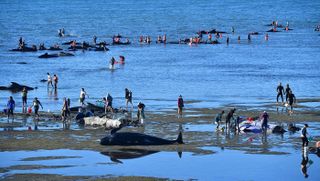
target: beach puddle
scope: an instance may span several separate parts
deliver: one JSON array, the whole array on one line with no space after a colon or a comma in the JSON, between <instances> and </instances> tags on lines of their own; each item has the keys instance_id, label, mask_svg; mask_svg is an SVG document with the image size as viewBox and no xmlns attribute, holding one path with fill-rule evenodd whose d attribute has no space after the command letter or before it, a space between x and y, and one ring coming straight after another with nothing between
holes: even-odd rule
<instances>
[{"instance_id":1,"label":"beach puddle","mask_svg":"<svg viewBox=\"0 0 320 181\"><path fill-rule=\"evenodd\" d=\"M61 122L57 121L44 121L42 120L38 121L35 119L31 117L16 117L13 122L11 118L10 117L9 122L7 118L0 118L0 131L19 131L36 130L47 131L58 130L63 129L63 125ZM80 130L81 128L78 124L74 124L73 121L72 122L69 129L76 130Z\"/></svg>"},{"instance_id":2,"label":"beach puddle","mask_svg":"<svg viewBox=\"0 0 320 181\"><path fill-rule=\"evenodd\" d=\"M304 176L301 170L302 152L301 150L288 149L290 153L288 154L267 153L257 154L253 152L249 154L243 151L223 149L216 147L203 147L215 152L217 154L198 155L188 152L179 153L177 152L163 152L140 150L133 149L101 152L82 150L49 150L27 151L0 152L1 161L0 165L2 172L0 174L2 178L12 174L24 173L47 174L56 174L68 176L100 176L104 175L123 176L147 176L176 179L189 179L210 180L214 179L223 180L227 178L230 180L271 180L275 178L282 180L302 180ZM308 154L307 172L310 180L319 180L320 158L312 154ZM261 174L262 171L268 174Z\"/></svg>"},{"instance_id":3,"label":"beach puddle","mask_svg":"<svg viewBox=\"0 0 320 181\"><path fill-rule=\"evenodd\" d=\"M186 124L184 127L184 130L188 132L198 132L196 131L205 132L212 132L216 129L216 125L212 124L200 124L194 125L190 124Z\"/></svg>"}]
</instances>

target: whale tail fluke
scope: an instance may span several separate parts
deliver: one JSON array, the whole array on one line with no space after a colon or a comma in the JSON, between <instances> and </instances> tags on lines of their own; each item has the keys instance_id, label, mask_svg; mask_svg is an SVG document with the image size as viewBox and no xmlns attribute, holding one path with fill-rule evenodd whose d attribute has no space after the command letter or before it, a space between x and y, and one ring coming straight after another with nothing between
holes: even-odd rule
<instances>
[{"instance_id":1,"label":"whale tail fluke","mask_svg":"<svg viewBox=\"0 0 320 181\"><path fill-rule=\"evenodd\" d=\"M182 132L180 131L177 139L176 142L180 144L184 144L182 136Z\"/></svg>"}]
</instances>

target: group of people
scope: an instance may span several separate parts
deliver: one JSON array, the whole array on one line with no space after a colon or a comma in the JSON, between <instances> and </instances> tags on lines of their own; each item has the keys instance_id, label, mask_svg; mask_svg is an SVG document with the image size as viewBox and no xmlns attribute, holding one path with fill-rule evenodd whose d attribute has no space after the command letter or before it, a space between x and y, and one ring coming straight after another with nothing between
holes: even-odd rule
<instances>
[{"instance_id":1,"label":"group of people","mask_svg":"<svg viewBox=\"0 0 320 181\"><path fill-rule=\"evenodd\" d=\"M114 113L113 102L113 98L110 93L107 93L107 96L102 98L104 105L105 114L108 112ZM138 109L137 116L138 119L140 124L143 124L145 117L144 110L145 106L146 105L141 102L139 102L138 106L137 104ZM129 103L130 105L131 103L131 111L133 111L132 95L132 91L127 88L125 88L125 98L126 110L128 110ZM90 97L89 96L85 90L83 89L85 88L81 88L80 95L80 106L85 107L85 102L84 102L86 97ZM69 104L70 106L70 103Z\"/></svg>"},{"instance_id":2,"label":"group of people","mask_svg":"<svg viewBox=\"0 0 320 181\"><path fill-rule=\"evenodd\" d=\"M49 72L47 74L47 88L49 89L50 86L56 90L58 85L58 77L55 73L52 78Z\"/></svg>"},{"instance_id":3,"label":"group of people","mask_svg":"<svg viewBox=\"0 0 320 181\"><path fill-rule=\"evenodd\" d=\"M141 35L139 38L139 42L141 43L145 43L150 44L151 42L151 36L145 36ZM160 34L157 38L156 44L157 43L162 43L166 44L167 38L165 33L163 36L160 36Z\"/></svg>"},{"instance_id":4,"label":"group of people","mask_svg":"<svg viewBox=\"0 0 320 181\"><path fill-rule=\"evenodd\" d=\"M15 101L11 95L7 103L7 107L6 109L8 121L9 121L10 115L11 117L13 122L14 118L14 112L16 105ZM43 110L43 107L41 103L38 99L39 98L35 97L32 103L32 104L29 108L28 112L31 113L32 109L33 108L34 108L34 112L36 116L37 119L39 119L39 111L40 105ZM27 92L25 88L24 88L22 93L23 111L24 112L26 112L27 104Z\"/></svg>"},{"instance_id":5,"label":"group of people","mask_svg":"<svg viewBox=\"0 0 320 181\"><path fill-rule=\"evenodd\" d=\"M221 130L227 129L225 130L230 130L231 126L231 119L235 122L233 123L234 127L234 131L239 133L240 131L240 117L235 115L236 108L232 108L228 113L225 118L225 128L224 128ZM265 133L266 133L268 126L268 122L269 116L267 112L265 111L262 112L259 118L261 122L261 130ZM214 119L217 126L216 127L217 130L219 130L220 125L222 121L222 118L225 112L223 109L220 113L216 114L215 119Z\"/></svg>"},{"instance_id":6,"label":"group of people","mask_svg":"<svg viewBox=\"0 0 320 181\"><path fill-rule=\"evenodd\" d=\"M119 57L119 61L115 61L117 60L113 57L110 59L109 64L109 69L115 69L115 64L123 64L121 65L125 64L125 57L121 55Z\"/></svg>"},{"instance_id":7,"label":"group of people","mask_svg":"<svg viewBox=\"0 0 320 181\"><path fill-rule=\"evenodd\" d=\"M284 88L281 83L281 81L277 87L276 92L277 90L277 96L276 101L277 99L277 103L279 103L279 97L281 97L282 104L284 104L284 100L283 95L287 96L285 98L285 99L288 104L290 107L290 113L294 112L293 111L293 103L296 103L296 98L291 89L289 85L290 84L287 84L285 90Z\"/></svg>"}]
</instances>

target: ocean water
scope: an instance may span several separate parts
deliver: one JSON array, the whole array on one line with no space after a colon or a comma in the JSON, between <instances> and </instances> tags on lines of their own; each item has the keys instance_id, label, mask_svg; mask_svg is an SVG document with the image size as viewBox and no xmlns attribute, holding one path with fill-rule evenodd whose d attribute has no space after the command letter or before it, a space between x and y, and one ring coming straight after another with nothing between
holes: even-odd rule
<instances>
[{"instance_id":1,"label":"ocean water","mask_svg":"<svg viewBox=\"0 0 320 181\"><path fill-rule=\"evenodd\" d=\"M212 148L208 147L208 149L214 151L214 154L204 155L195 155L189 152L183 152L181 159L176 152L164 152L142 155L137 155L135 159L124 158L116 159L117 162L112 161L110 157L94 151L84 150L65 150L67 149L56 150L22 151L1 152L0 155L5 162L0 163L0 168L9 168L10 172L0 173L0 178L4 178L9 175L14 174L57 174L67 176L100 176L109 175L114 176L118 175L125 176L144 176L165 178L183 180L246 180L298 180L319 180L319 165L318 163L319 159L316 155L308 154L307 173L309 177L305 179L301 169L302 155L301 151L297 150L292 151L292 154L277 155L259 154L247 154L242 151L226 150L222 150L218 148ZM13 168L18 165L37 165L37 169L25 169ZM50 157L58 157L55 159L50 159ZM40 166L44 166L44 168L38 168ZM40 160L31 160L35 158ZM201 167L198 165L207 165Z\"/></svg>"},{"instance_id":2,"label":"ocean water","mask_svg":"<svg viewBox=\"0 0 320 181\"><path fill-rule=\"evenodd\" d=\"M213 0L183 1L122 0L118 1L49 1L33 0L27 1L1 0L0 5L0 85L8 85L12 81L39 88L29 92L29 103L34 97L38 97L44 106L44 110L58 111L62 106L62 97L70 97L72 106L77 106L80 88L85 88L91 102L101 98L109 92L114 98L115 107L124 106L124 87L133 90L133 100L135 105L140 101L145 102L147 111L175 107L177 98L181 93L186 101L200 100L200 104L187 104L186 107L216 107L231 104L247 104L265 102L274 102L278 83L289 83L297 98L309 98L320 97L320 82L319 59L320 55L319 32L314 32L314 27L320 23L320 1L295 1L273 0L265 2L259 1L238 1L234 0L220 1ZM93 35L98 36L98 42L103 41L111 42L111 37L119 33L132 41L131 46L109 46L109 52L77 51L74 57L63 57L48 59L36 58L46 51L25 53L8 51L17 47L19 36L23 37L28 45L44 43L48 47L56 43L61 43L72 40L92 42ZM224 34L218 45L195 45L157 44L153 41L150 45L142 45L137 42L140 35L150 35L154 41L158 35L166 34L168 41L177 41L181 38L188 38L194 36L196 31L214 29L230 33ZM269 41L264 41L265 31L271 29L265 24L270 24L274 19L284 26L288 20L293 31L269 33ZM46 83L40 83L40 79L46 79L46 72L59 75L59 91L47 90ZM19 108L21 104L20 93L13 94L7 91L0 91L0 107L4 107L9 96L13 95ZM108 70L108 62L113 55L117 60L119 55L126 56L126 64L121 66L117 65L117 69L112 71ZM59 39L57 30L63 27L69 36ZM247 39L247 34L254 31L261 33L252 37L251 43ZM226 36L230 36L230 44L226 45ZM231 34L231 26L235 26L235 34ZM241 43L236 42L237 36L241 36ZM24 61L28 64L18 64Z\"/></svg>"}]
</instances>

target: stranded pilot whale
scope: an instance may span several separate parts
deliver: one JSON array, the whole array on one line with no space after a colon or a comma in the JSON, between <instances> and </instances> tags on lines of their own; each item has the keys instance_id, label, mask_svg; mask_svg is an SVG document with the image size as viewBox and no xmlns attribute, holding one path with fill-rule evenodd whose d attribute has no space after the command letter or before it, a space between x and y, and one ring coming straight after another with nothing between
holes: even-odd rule
<instances>
[{"instance_id":1,"label":"stranded pilot whale","mask_svg":"<svg viewBox=\"0 0 320 181\"><path fill-rule=\"evenodd\" d=\"M144 134L139 133L123 132L116 133L117 130L121 129L121 127L116 130L112 130L110 135L107 136L101 139L100 144L103 145L121 145L125 146L140 145L163 145L179 143L177 144L183 144L182 133L180 132L177 139L175 140L168 140Z\"/></svg>"},{"instance_id":2,"label":"stranded pilot whale","mask_svg":"<svg viewBox=\"0 0 320 181\"><path fill-rule=\"evenodd\" d=\"M15 82L11 82L11 85L9 86L0 86L0 90L8 90L13 92L17 92L22 91L24 87L29 91L29 90L33 90L37 88L35 88L24 85L19 84Z\"/></svg>"}]
</instances>

